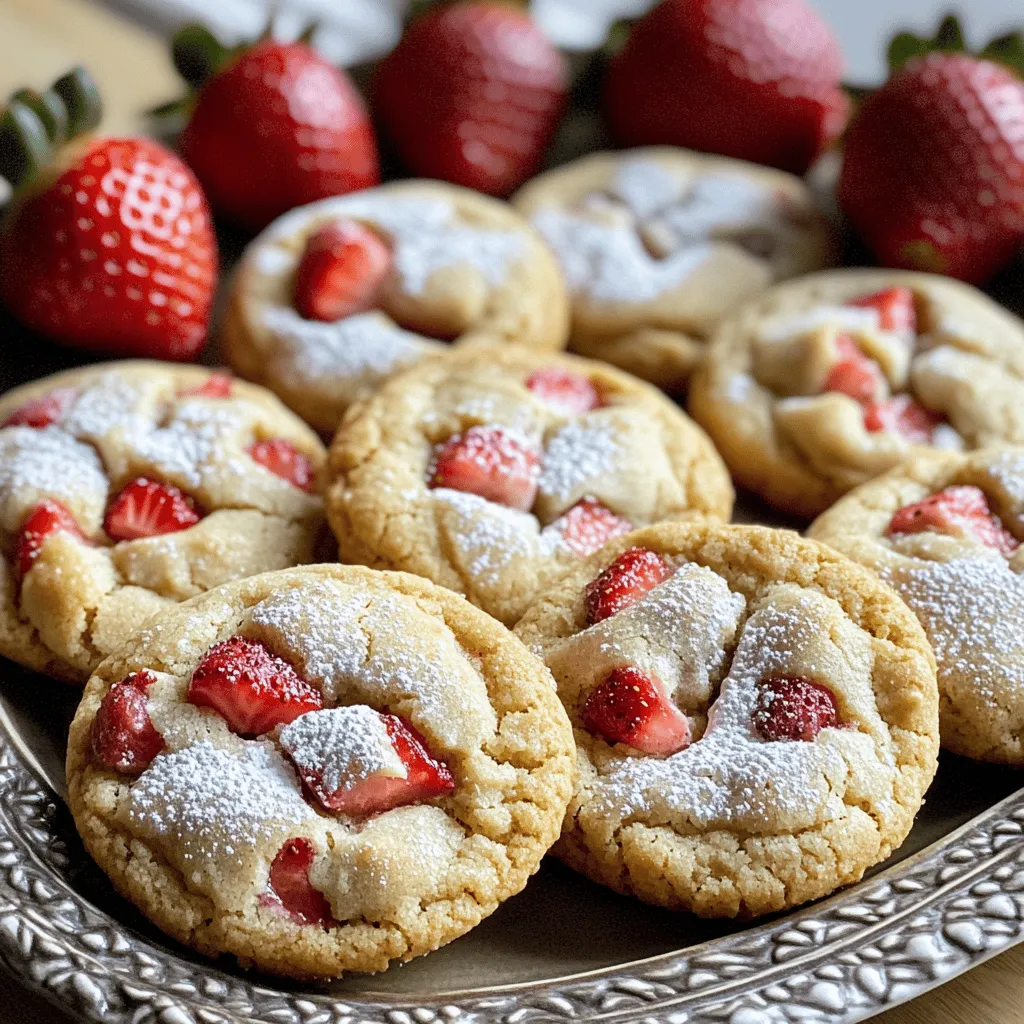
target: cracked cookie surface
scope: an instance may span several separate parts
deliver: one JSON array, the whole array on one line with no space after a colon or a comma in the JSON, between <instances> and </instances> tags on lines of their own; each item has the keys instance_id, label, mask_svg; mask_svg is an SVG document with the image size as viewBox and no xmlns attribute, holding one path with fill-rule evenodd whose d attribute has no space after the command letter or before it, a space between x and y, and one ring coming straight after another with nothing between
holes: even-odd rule
<instances>
[{"instance_id":1,"label":"cracked cookie surface","mask_svg":"<svg viewBox=\"0 0 1024 1024\"><path fill-rule=\"evenodd\" d=\"M555 854L592 879L649 902L706 916L752 916L791 908L854 881L903 843L935 771L939 738L934 660L920 625L895 593L865 569L828 548L788 532L759 527L662 524L617 539L550 588L522 619L515 631L550 667L576 733L580 777Z\"/></svg>"},{"instance_id":2,"label":"cracked cookie surface","mask_svg":"<svg viewBox=\"0 0 1024 1024\"><path fill-rule=\"evenodd\" d=\"M392 374L446 348L446 342L462 345L478 341L507 341L539 349L562 349L568 335L568 304L558 265L535 231L508 205L453 185L429 180L395 183L299 207L275 221L249 245L234 276L223 329L224 356L240 375L269 387L310 424L322 432L333 431L348 405ZM368 228L388 248L390 268L374 295L348 315L325 321L305 318L295 307L296 275L307 243L318 230L341 219Z\"/></svg>"},{"instance_id":3,"label":"cracked cookie surface","mask_svg":"<svg viewBox=\"0 0 1024 1024\"><path fill-rule=\"evenodd\" d=\"M453 353L398 376L348 414L333 443L329 461L328 515L344 560L417 573L458 592L508 625L514 624L534 597L569 567L609 538L633 527L666 519L729 518L734 494L725 467L704 433L655 388L606 365L573 357L492 346L472 353Z\"/></svg>"},{"instance_id":4,"label":"cracked cookie surface","mask_svg":"<svg viewBox=\"0 0 1024 1024\"><path fill-rule=\"evenodd\" d=\"M69 803L87 848L118 889L169 935L207 954L233 953L242 964L295 977L332 977L348 971L377 971L437 948L469 930L524 885L557 835L575 778L572 732L546 669L510 632L460 597L419 578L358 567L322 565L267 574L229 584L166 612L99 667L88 685L71 729L68 752Z\"/></svg>"},{"instance_id":5,"label":"cracked cookie surface","mask_svg":"<svg viewBox=\"0 0 1024 1024\"><path fill-rule=\"evenodd\" d=\"M592 155L542 175L522 188L512 201L530 219L553 248L565 275L572 307L572 348L581 354L608 361L674 393L682 393L712 328L738 304L774 282L821 268L835 262L831 233L803 181L787 173L736 160L666 146Z\"/></svg>"},{"instance_id":6,"label":"cracked cookie surface","mask_svg":"<svg viewBox=\"0 0 1024 1024\"><path fill-rule=\"evenodd\" d=\"M97 664L157 611L238 577L310 561L324 522L319 478L326 454L317 436L268 391L205 368L141 361L126 361L67 371L13 390L0 398L0 575L0 652L26 666L70 682L84 682Z\"/></svg>"}]
</instances>

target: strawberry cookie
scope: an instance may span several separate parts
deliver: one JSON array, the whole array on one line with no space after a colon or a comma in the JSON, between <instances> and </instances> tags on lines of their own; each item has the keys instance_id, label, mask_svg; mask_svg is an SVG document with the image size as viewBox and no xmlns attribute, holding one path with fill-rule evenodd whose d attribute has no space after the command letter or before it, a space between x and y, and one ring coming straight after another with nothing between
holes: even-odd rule
<instances>
[{"instance_id":1,"label":"strawberry cookie","mask_svg":"<svg viewBox=\"0 0 1024 1024\"><path fill-rule=\"evenodd\" d=\"M733 494L726 468L703 432L655 388L605 365L568 356L532 353L517 347L494 346L471 353L454 353L399 375L347 415L331 449L328 515L344 560L415 572L460 593L508 625L514 624L539 592L568 568L618 534L661 520L707 516L725 520L731 513Z\"/></svg>"},{"instance_id":2,"label":"strawberry cookie","mask_svg":"<svg viewBox=\"0 0 1024 1024\"><path fill-rule=\"evenodd\" d=\"M941 276L889 270L852 269L823 272L777 286L746 305L719 328L709 346L708 357L695 376L688 401L691 414L708 430L739 483L785 511L810 517L824 510L845 492L903 462L934 449L967 450L1000 443L1024 443L1024 323L974 288Z\"/></svg>"},{"instance_id":3,"label":"strawberry cookie","mask_svg":"<svg viewBox=\"0 0 1024 1024\"><path fill-rule=\"evenodd\" d=\"M437 948L469 930L525 884L558 834L575 778L572 732L546 669L506 629L456 595L417 577L346 566L324 565L265 574L229 584L168 611L98 667L87 687L68 742L69 803L84 844L118 889L168 934L208 955L232 954L244 965L299 978L334 977L349 971L377 971Z\"/></svg>"},{"instance_id":4,"label":"strawberry cookie","mask_svg":"<svg viewBox=\"0 0 1024 1024\"><path fill-rule=\"evenodd\" d=\"M676 393L685 391L688 379L703 350L703 341L721 318L741 302L774 282L832 264L834 256L830 230L803 182L791 174L727 158L663 147L592 155L542 175L521 189L513 201L546 238L561 263L572 301L572 347L581 354L603 359Z\"/></svg>"},{"instance_id":5,"label":"strawberry cookie","mask_svg":"<svg viewBox=\"0 0 1024 1024\"><path fill-rule=\"evenodd\" d=\"M751 916L784 910L856 881L904 841L936 769L938 744L937 692L934 662L921 627L897 595L868 571L828 548L784 530L707 524L661 524L618 539L560 579L526 614L515 631L549 665L576 732L580 778L556 853L571 866L600 883L648 902L709 917Z\"/></svg>"},{"instance_id":6,"label":"strawberry cookie","mask_svg":"<svg viewBox=\"0 0 1024 1024\"><path fill-rule=\"evenodd\" d=\"M68 681L83 683L95 666L155 612L232 579L310 561L323 521L319 479L326 453L317 437L269 392L210 369L129 360L63 372L11 391L0 402L0 653L28 667Z\"/></svg>"},{"instance_id":7,"label":"strawberry cookie","mask_svg":"<svg viewBox=\"0 0 1024 1024\"><path fill-rule=\"evenodd\" d=\"M917 458L854 490L814 522L809 533L877 572L898 591L922 623L937 658L942 742L947 749L977 759L1024 766L1024 557L1024 448L996 447L970 453L934 453Z\"/></svg>"},{"instance_id":8,"label":"strawberry cookie","mask_svg":"<svg viewBox=\"0 0 1024 1024\"><path fill-rule=\"evenodd\" d=\"M331 432L355 397L377 386L389 375L445 348L445 342L463 343L480 339L510 341L538 349L560 349L566 342L569 307L557 265L538 235L505 204L452 185L430 181L405 181L309 204L280 217L250 244L235 275L223 333L223 349L230 364L245 377L269 387L320 432Z\"/></svg>"}]
</instances>

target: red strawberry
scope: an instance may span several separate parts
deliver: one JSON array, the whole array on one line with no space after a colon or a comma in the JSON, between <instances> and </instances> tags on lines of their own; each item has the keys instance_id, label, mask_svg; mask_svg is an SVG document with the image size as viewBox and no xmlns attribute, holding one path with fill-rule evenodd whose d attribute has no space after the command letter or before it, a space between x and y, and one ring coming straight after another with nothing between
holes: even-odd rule
<instances>
[{"instance_id":1,"label":"red strawberry","mask_svg":"<svg viewBox=\"0 0 1024 1024\"><path fill-rule=\"evenodd\" d=\"M624 743L646 753L667 756L686 748L691 742L689 723L685 716L662 692L659 684L632 667L621 667L612 671L608 678L589 694L582 711L583 726L590 732L599 735L611 743Z\"/></svg>"},{"instance_id":2,"label":"red strawberry","mask_svg":"<svg viewBox=\"0 0 1024 1024\"><path fill-rule=\"evenodd\" d=\"M329 903L322 893L313 888L309 880L309 870L314 860L314 848L307 838L294 838L284 844L271 863L267 890L260 897L260 905L282 909L298 924L328 926L335 924Z\"/></svg>"},{"instance_id":3,"label":"red strawberry","mask_svg":"<svg viewBox=\"0 0 1024 1024\"><path fill-rule=\"evenodd\" d=\"M592 497L583 497L552 525L561 530L566 545L575 553L584 557L598 550L611 539L626 533L633 529L633 525L613 512L600 502Z\"/></svg>"},{"instance_id":4,"label":"red strawberry","mask_svg":"<svg viewBox=\"0 0 1024 1024\"><path fill-rule=\"evenodd\" d=\"M149 138L91 138L64 147L36 176L17 175L15 196L0 228L0 296L10 312L27 326L65 344L123 355L183 360L193 358L205 343L217 274L216 244L205 198L194 176L178 157ZM28 107L28 132L44 150L48 147L43 123ZM81 71L62 78L95 88Z\"/></svg>"},{"instance_id":5,"label":"red strawberry","mask_svg":"<svg viewBox=\"0 0 1024 1024\"><path fill-rule=\"evenodd\" d=\"M78 393L73 388L59 388L28 400L5 420L0 427L19 426L26 426L34 428L43 428L57 422L62 416Z\"/></svg>"},{"instance_id":6,"label":"red strawberry","mask_svg":"<svg viewBox=\"0 0 1024 1024\"><path fill-rule=\"evenodd\" d=\"M474 426L463 433L455 435L438 447L429 476L429 486L433 488L447 488L476 494L491 501L524 511L532 507L537 490L540 458L536 450L525 441L504 428L495 426Z\"/></svg>"},{"instance_id":7,"label":"red strawberry","mask_svg":"<svg viewBox=\"0 0 1024 1024\"><path fill-rule=\"evenodd\" d=\"M675 571L661 556L648 549L640 547L631 547L624 552L585 587L584 598L588 624L592 625L612 616L633 604L656 586L669 578Z\"/></svg>"},{"instance_id":8,"label":"red strawberry","mask_svg":"<svg viewBox=\"0 0 1024 1024\"><path fill-rule=\"evenodd\" d=\"M146 669L114 683L104 696L91 727L91 744L94 757L107 770L124 774L137 774L145 770L164 748L163 738L153 725L148 713L146 692L155 680L155 676Z\"/></svg>"},{"instance_id":9,"label":"red strawberry","mask_svg":"<svg viewBox=\"0 0 1024 1024\"><path fill-rule=\"evenodd\" d=\"M179 531L195 525L202 517L192 500L177 487L139 476L122 489L110 504L104 522L104 528L109 537L116 542L150 537Z\"/></svg>"},{"instance_id":10,"label":"red strawberry","mask_svg":"<svg viewBox=\"0 0 1024 1024\"><path fill-rule=\"evenodd\" d=\"M210 375L204 383L193 388L185 389L179 392L179 397L187 397L191 396L215 399L222 399L231 397L233 386L233 378L230 373L218 371Z\"/></svg>"},{"instance_id":11,"label":"red strawberry","mask_svg":"<svg viewBox=\"0 0 1024 1024\"><path fill-rule=\"evenodd\" d=\"M767 164L802 174L845 125L849 104L841 88L842 60L840 45L824 21L802 0L665 0L634 26L623 49L611 60L605 80L604 106L613 134L622 145L672 144Z\"/></svg>"},{"instance_id":12,"label":"red strawberry","mask_svg":"<svg viewBox=\"0 0 1024 1024\"><path fill-rule=\"evenodd\" d=\"M220 51L222 66L203 69L213 73L202 85L180 142L182 152L204 187L216 211L255 231L287 210L323 198L378 184L378 155L373 131L363 101L347 75L303 42L281 43L268 38L234 56Z\"/></svg>"},{"instance_id":13,"label":"red strawberry","mask_svg":"<svg viewBox=\"0 0 1024 1024\"><path fill-rule=\"evenodd\" d=\"M275 438L252 443L247 450L250 457L271 472L287 481L300 489L309 491L313 485L314 473L311 461L290 442L282 438Z\"/></svg>"},{"instance_id":14,"label":"red strawberry","mask_svg":"<svg viewBox=\"0 0 1024 1024\"><path fill-rule=\"evenodd\" d=\"M838 193L841 205L883 265L935 271L978 284L1011 260L1024 232L1024 151L1019 143L1024 134L1024 83L1004 67L960 53L933 52L910 60L863 103L847 135Z\"/></svg>"},{"instance_id":15,"label":"red strawberry","mask_svg":"<svg viewBox=\"0 0 1024 1024\"><path fill-rule=\"evenodd\" d=\"M374 84L375 107L403 161L415 175L446 180L493 195L508 195L536 172L558 124L567 96L568 64L525 13L505 3L463 2L436 6L411 25L394 51L379 64Z\"/></svg>"},{"instance_id":16,"label":"red strawberry","mask_svg":"<svg viewBox=\"0 0 1024 1024\"><path fill-rule=\"evenodd\" d=\"M552 367L537 370L526 380L525 387L558 411L570 416L579 415L599 407L601 402L597 389L587 376L570 371Z\"/></svg>"},{"instance_id":17,"label":"red strawberry","mask_svg":"<svg viewBox=\"0 0 1024 1024\"><path fill-rule=\"evenodd\" d=\"M887 529L888 536L929 531L952 534L967 534L1008 556L1016 550L1019 543L991 511L985 493L974 485L951 486L916 503L903 507L894 514Z\"/></svg>"},{"instance_id":18,"label":"red strawberry","mask_svg":"<svg viewBox=\"0 0 1024 1024\"><path fill-rule=\"evenodd\" d=\"M763 680L759 685L756 705L752 715L755 730L765 741L812 741L823 728L838 727L840 723L834 694L827 687L803 677L780 677Z\"/></svg>"},{"instance_id":19,"label":"red strawberry","mask_svg":"<svg viewBox=\"0 0 1024 1024\"><path fill-rule=\"evenodd\" d=\"M882 330L915 334L917 325L917 319L913 292L908 288L900 286L887 288L878 292L859 297L848 301L847 306L877 309L879 316L879 324Z\"/></svg>"},{"instance_id":20,"label":"red strawberry","mask_svg":"<svg viewBox=\"0 0 1024 1024\"><path fill-rule=\"evenodd\" d=\"M322 708L322 698L319 692L299 677L290 665L274 655L260 642L240 636L235 636L216 644L207 651L194 671L189 684L188 700L196 706L212 708L223 717L232 731L243 736L261 736L279 724L286 724L304 713Z\"/></svg>"},{"instance_id":21,"label":"red strawberry","mask_svg":"<svg viewBox=\"0 0 1024 1024\"><path fill-rule=\"evenodd\" d=\"M391 267L391 255L386 243L374 232L353 220L339 220L326 225L310 236L296 272L294 295L295 309L306 319L331 322L369 308Z\"/></svg>"},{"instance_id":22,"label":"red strawberry","mask_svg":"<svg viewBox=\"0 0 1024 1024\"><path fill-rule=\"evenodd\" d=\"M63 505L51 499L45 499L35 506L25 521L18 536L15 560L22 578L28 573L50 535L57 532L68 532L84 542L85 537L71 514Z\"/></svg>"},{"instance_id":23,"label":"red strawberry","mask_svg":"<svg viewBox=\"0 0 1024 1024\"><path fill-rule=\"evenodd\" d=\"M877 363L865 354L848 335L841 334L836 337L835 342L840 358L829 370L823 386L824 392L840 392L860 402L867 402L876 398L883 384L883 376Z\"/></svg>"},{"instance_id":24,"label":"red strawberry","mask_svg":"<svg viewBox=\"0 0 1024 1024\"><path fill-rule=\"evenodd\" d=\"M864 426L870 432L889 431L897 434L910 443L915 444L932 444L935 428L943 421L942 417L927 410L908 394L898 394L886 400L866 403L864 410Z\"/></svg>"}]
</instances>

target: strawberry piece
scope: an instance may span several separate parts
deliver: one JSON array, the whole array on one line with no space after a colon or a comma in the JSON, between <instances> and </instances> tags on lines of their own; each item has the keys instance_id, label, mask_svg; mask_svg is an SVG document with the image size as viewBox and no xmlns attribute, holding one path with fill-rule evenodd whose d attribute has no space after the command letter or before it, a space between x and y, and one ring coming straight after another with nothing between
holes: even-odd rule
<instances>
[{"instance_id":1,"label":"strawberry piece","mask_svg":"<svg viewBox=\"0 0 1024 1024\"><path fill-rule=\"evenodd\" d=\"M139 774L148 767L165 746L163 739L153 724L148 713L146 692L156 679L152 672L143 670L114 683L104 696L91 727L91 745L94 757L107 770L124 774Z\"/></svg>"},{"instance_id":2,"label":"strawberry piece","mask_svg":"<svg viewBox=\"0 0 1024 1024\"><path fill-rule=\"evenodd\" d=\"M976 486L960 485L948 487L920 501L901 508L894 514L887 528L887 536L933 531L955 535L969 535L1009 557L1020 544L991 511L986 494Z\"/></svg>"},{"instance_id":3,"label":"strawberry piece","mask_svg":"<svg viewBox=\"0 0 1024 1024\"><path fill-rule=\"evenodd\" d=\"M373 231L353 220L338 220L323 227L310 236L296 272L294 295L294 307L305 319L332 322L369 308L373 303L391 267L391 253L384 241Z\"/></svg>"},{"instance_id":4,"label":"strawberry piece","mask_svg":"<svg viewBox=\"0 0 1024 1024\"><path fill-rule=\"evenodd\" d=\"M656 586L669 578L675 571L660 555L646 548L632 547L625 551L584 588L584 599L588 624L592 625L612 616L633 604Z\"/></svg>"},{"instance_id":5,"label":"strawberry piece","mask_svg":"<svg viewBox=\"0 0 1024 1024\"><path fill-rule=\"evenodd\" d=\"M907 287L898 286L884 289L878 292L858 297L847 302L848 306L876 309L879 315L879 325L882 330L915 334L917 326L917 319L913 292Z\"/></svg>"},{"instance_id":6,"label":"strawberry piece","mask_svg":"<svg viewBox=\"0 0 1024 1024\"><path fill-rule=\"evenodd\" d=\"M311 461L290 442L282 438L274 438L252 443L247 450L250 457L271 472L302 490L309 491L313 485L314 473Z\"/></svg>"},{"instance_id":7,"label":"strawberry piece","mask_svg":"<svg viewBox=\"0 0 1024 1024\"><path fill-rule=\"evenodd\" d=\"M836 336L835 342L840 358L829 370L823 386L824 392L839 392L863 403L875 399L883 383L882 373L877 363L865 354L848 335L842 334Z\"/></svg>"},{"instance_id":8,"label":"strawberry piece","mask_svg":"<svg viewBox=\"0 0 1024 1024\"><path fill-rule=\"evenodd\" d=\"M202 517L192 500L175 486L139 477L124 487L113 500L108 509L104 522L104 528L109 537L116 542L156 536L184 530L198 523Z\"/></svg>"},{"instance_id":9,"label":"strawberry piece","mask_svg":"<svg viewBox=\"0 0 1024 1024\"><path fill-rule=\"evenodd\" d=\"M312 887L309 878L309 870L314 860L314 848L308 839L299 837L287 841L276 854L271 864L267 889L260 897L260 905L277 908L285 912L298 924L328 927L337 923L333 917L329 903L322 893Z\"/></svg>"},{"instance_id":10,"label":"strawberry piece","mask_svg":"<svg viewBox=\"0 0 1024 1024\"><path fill-rule=\"evenodd\" d=\"M77 395L73 388L59 388L28 400L7 418L0 427L23 426L42 428L53 424L59 420Z\"/></svg>"},{"instance_id":11,"label":"strawberry piece","mask_svg":"<svg viewBox=\"0 0 1024 1024\"><path fill-rule=\"evenodd\" d=\"M596 499L588 496L581 499L552 525L559 529L567 546L576 554L584 557L595 552L611 539L631 531L634 527L629 521L617 515Z\"/></svg>"},{"instance_id":12,"label":"strawberry piece","mask_svg":"<svg viewBox=\"0 0 1024 1024\"><path fill-rule=\"evenodd\" d=\"M756 731L765 741L812 741L822 729L840 726L835 696L827 687L803 677L773 677L760 682L752 720Z\"/></svg>"},{"instance_id":13,"label":"strawberry piece","mask_svg":"<svg viewBox=\"0 0 1024 1024\"><path fill-rule=\"evenodd\" d=\"M504 428L495 426L475 426L461 434L454 435L437 448L428 483L431 488L447 488L476 494L488 500L524 511L532 507L537 492L540 460L538 452L525 441Z\"/></svg>"},{"instance_id":14,"label":"strawberry piece","mask_svg":"<svg viewBox=\"0 0 1024 1024\"><path fill-rule=\"evenodd\" d=\"M70 512L60 503L51 499L45 499L34 507L25 521L18 536L15 556L20 575L24 577L29 571L42 550L49 536L58 532L68 532L84 542L86 539Z\"/></svg>"},{"instance_id":15,"label":"strawberry piece","mask_svg":"<svg viewBox=\"0 0 1024 1024\"><path fill-rule=\"evenodd\" d=\"M204 383L193 388L185 389L178 392L179 397L199 397L215 399L225 399L231 397L233 386L233 378L230 373L218 371L210 375Z\"/></svg>"},{"instance_id":16,"label":"strawberry piece","mask_svg":"<svg viewBox=\"0 0 1024 1024\"><path fill-rule=\"evenodd\" d=\"M621 667L612 671L605 681L589 694L582 711L582 721L587 731L601 736L611 743L624 743L646 753L666 756L686 748L691 742L689 723L685 716L662 692L659 684L633 667Z\"/></svg>"},{"instance_id":17,"label":"strawberry piece","mask_svg":"<svg viewBox=\"0 0 1024 1024\"><path fill-rule=\"evenodd\" d=\"M556 410L570 416L579 415L599 407L601 402L598 392L591 380L584 375L554 367L538 369L525 382L526 388Z\"/></svg>"},{"instance_id":18,"label":"strawberry piece","mask_svg":"<svg viewBox=\"0 0 1024 1024\"><path fill-rule=\"evenodd\" d=\"M320 692L299 677L291 665L273 655L261 642L240 636L234 636L213 646L204 654L189 682L188 700L196 706L212 708L223 717L232 731L243 736L262 735L280 724L287 724L304 713L322 708L322 698Z\"/></svg>"},{"instance_id":19,"label":"strawberry piece","mask_svg":"<svg viewBox=\"0 0 1024 1024\"><path fill-rule=\"evenodd\" d=\"M897 434L911 444L932 444L935 428L943 421L943 417L927 410L908 394L898 394L886 400L867 402L864 407L864 427L870 432L889 431Z\"/></svg>"}]
</instances>

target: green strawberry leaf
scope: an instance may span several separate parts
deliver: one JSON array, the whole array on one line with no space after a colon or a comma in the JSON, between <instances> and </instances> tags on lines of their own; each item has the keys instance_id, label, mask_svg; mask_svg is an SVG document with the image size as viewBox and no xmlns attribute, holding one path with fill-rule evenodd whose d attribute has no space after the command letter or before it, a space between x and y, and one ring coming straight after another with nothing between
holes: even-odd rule
<instances>
[{"instance_id":1,"label":"green strawberry leaf","mask_svg":"<svg viewBox=\"0 0 1024 1024\"><path fill-rule=\"evenodd\" d=\"M1007 66L1019 76L1024 78L1024 33L1014 32L999 37L989 42L978 55L983 58Z\"/></svg>"},{"instance_id":2,"label":"green strawberry leaf","mask_svg":"<svg viewBox=\"0 0 1024 1024\"><path fill-rule=\"evenodd\" d=\"M66 137L71 138L94 129L99 125L102 115L102 103L96 82L85 68L78 66L56 80L50 89L61 101L67 113Z\"/></svg>"},{"instance_id":3,"label":"green strawberry leaf","mask_svg":"<svg viewBox=\"0 0 1024 1024\"><path fill-rule=\"evenodd\" d=\"M171 47L172 59L176 69L186 83L193 88L198 88L219 69L234 51L230 48L226 47L204 26L197 24L183 26L172 38Z\"/></svg>"},{"instance_id":4,"label":"green strawberry leaf","mask_svg":"<svg viewBox=\"0 0 1024 1024\"><path fill-rule=\"evenodd\" d=\"M68 112L61 98L51 89L41 94L31 89L23 88L13 94L10 100L20 102L34 111L44 125L50 144L59 144L67 138L69 117Z\"/></svg>"},{"instance_id":5,"label":"green strawberry leaf","mask_svg":"<svg viewBox=\"0 0 1024 1024\"><path fill-rule=\"evenodd\" d=\"M958 20L954 15L948 15L941 22L933 42L933 48L945 52L964 52L967 48L965 39Z\"/></svg>"},{"instance_id":6,"label":"green strawberry leaf","mask_svg":"<svg viewBox=\"0 0 1024 1024\"><path fill-rule=\"evenodd\" d=\"M934 37L930 38L917 36L907 30L897 34L889 44L887 56L890 71L896 72L911 58L921 56L931 52L964 52L967 48L961 27L956 17L951 15L942 20Z\"/></svg>"},{"instance_id":7,"label":"green strawberry leaf","mask_svg":"<svg viewBox=\"0 0 1024 1024\"><path fill-rule=\"evenodd\" d=\"M49 160L52 151L47 135L46 126L38 114L29 106L17 99L12 99L0 117L0 174L15 188L32 176Z\"/></svg>"}]
</instances>

